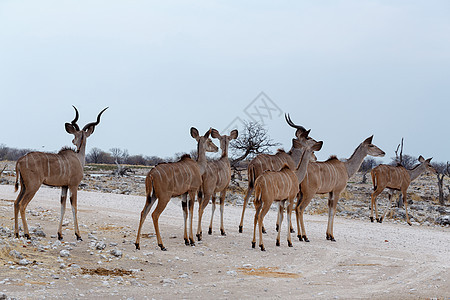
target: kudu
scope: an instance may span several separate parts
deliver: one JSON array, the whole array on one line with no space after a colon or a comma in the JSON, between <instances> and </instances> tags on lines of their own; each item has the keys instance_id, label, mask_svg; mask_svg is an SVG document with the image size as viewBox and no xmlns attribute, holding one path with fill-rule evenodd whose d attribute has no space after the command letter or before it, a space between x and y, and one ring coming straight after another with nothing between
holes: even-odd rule
<instances>
[{"instance_id":1,"label":"kudu","mask_svg":"<svg viewBox=\"0 0 450 300\"><path fill-rule=\"evenodd\" d=\"M15 236L19 238L18 214L20 212L24 229L24 237L30 239L25 213L26 208L29 203L42 184L50 186L62 188L61 199L61 216L57 234L59 240L63 240L62 231L62 225L65 212L67 193L69 189L70 193L70 200L72 207L75 234L78 240L82 240L78 227L77 216L77 189L83 177L83 171L85 163L85 151L87 139L94 131L95 127L100 123L100 118L102 114L107 108L104 109L98 114L96 122L89 123L80 130L77 124L79 114L75 106L73 106L76 114L74 120L70 123L65 123L65 128L68 133L74 135L72 142L76 147L76 151L65 147L57 153L31 152L18 159L16 163L16 175L15 192L19 187L19 178L21 188L17 198L14 204L15 230Z\"/></svg>"},{"instance_id":2,"label":"kudu","mask_svg":"<svg viewBox=\"0 0 450 300\"><path fill-rule=\"evenodd\" d=\"M228 157L228 150L230 141L238 137L238 130L232 130L229 135L220 135L216 129L212 129L211 136L212 137L220 140L221 158L218 160L207 162L206 170L202 177L202 182L201 193L199 193L198 202L199 202L197 239L198 238L199 242L202 238L202 232L201 223L204 210L208 204L210 199L212 200L212 208L211 219L209 227L208 234L212 234L212 227L215 208L216 193L220 193L220 227L221 235L225 236L226 235L223 222L224 203L227 189L231 179L231 169Z\"/></svg>"},{"instance_id":3,"label":"kudu","mask_svg":"<svg viewBox=\"0 0 450 300\"><path fill-rule=\"evenodd\" d=\"M393 191L397 190L401 192L403 197L403 201L405 206L406 219L408 224L411 225L407 210L407 190L411 182L421 175L424 171L429 171L436 174L436 170L431 165L431 158L425 160L422 156L418 156L419 164L410 170L401 165L393 166L383 164L376 167L371 171L372 180L374 187L374 191L371 196L371 214L370 219L373 223L373 211L375 206L376 221L381 223L389 210L391 206L392 196ZM388 198L389 200L387 208L384 215L379 219L378 216L376 198L385 188L389 188Z\"/></svg>"},{"instance_id":4,"label":"kudu","mask_svg":"<svg viewBox=\"0 0 450 300\"><path fill-rule=\"evenodd\" d=\"M292 248L291 235L291 213L295 197L299 194L299 183L303 181L309 164L314 151L318 151L322 148L323 141L318 142L308 137L309 131L305 131L294 143L299 143L304 148L299 164L295 170L291 170L287 164L279 171L266 171L257 178L255 182L255 198L254 202L256 210L254 220L254 228L252 244L252 248L255 248L256 242L256 227L258 223L261 252L265 250L262 238L262 223L265 216L274 201L280 202L278 212L279 228L277 238L276 245L280 247L280 239L281 227L283 219L283 212L287 200L287 207L288 231L287 236L288 246Z\"/></svg>"},{"instance_id":5,"label":"kudu","mask_svg":"<svg viewBox=\"0 0 450 300\"><path fill-rule=\"evenodd\" d=\"M197 142L197 152L198 156L197 161L192 160L189 155L185 155L177 162L159 164L149 171L146 177L145 183L146 189L146 202L141 214L135 245L136 249L140 249L140 238L142 226L154 203L158 200L157 206L152 214L153 223L156 233L158 246L164 251L166 250L162 242L159 230L158 219L172 197L182 196L182 206L184 218L184 239L186 245L195 245L192 226L193 218L193 210L195 198L202 184L202 176L205 172L207 163L206 158L206 151L211 152L217 152L218 148L209 137L211 132L210 128L202 137L196 128L190 128L191 135ZM188 206L189 208L189 237L187 231ZM189 193L189 202L186 200Z\"/></svg>"},{"instance_id":6,"label":"kudu","mask_svg":"<svg viewBox=\"0 0 450 300\"><path fill-rule=\"evenodd\" d=\"M239 226L239 232L242 233L245 212L247 205L249 199L254 190L254 184L256 179L265 171L280 171L286 163L292 171L298 166L298 164L303 150L301 144L295 144L294 140L298 139L301 134L307 130L304 127L293 123L289 115L285 115L286 122L292 127L296 129L295 138L292 142L292 146L289 152L286 152L280 149L275 155L264 154L260 154L253 159L249 164L247 169L248 173L248 186L243 205L241 219ZM263 232L265 233L264 225L263 227Z\"/></svg>"},{"instance_id":7,"label":"kudu","mask_svg":"<svg viewBox=\"0 0 450 300\"><path fill-rule=\"evenodd\" d=\"M315 194L329 194L328 205L328 224L326 234L327 240L335 241L333 233L333 223L337 204L340 194L346 187L348 179L356 173L360 167L364 159L368 155L379 157L385 156L385 152L380 149L372 143L373 135L362 142L355 150L352 156L347 161L341 161L334 156L330 157L327 161L321 162L313 162L309 164L306 175L300 186L299 198L297 203L296 210L298 233L298 237L300 241L310 242L306 234L303 218L304 210L313 198Z\"/></svg>"}]
</instances>

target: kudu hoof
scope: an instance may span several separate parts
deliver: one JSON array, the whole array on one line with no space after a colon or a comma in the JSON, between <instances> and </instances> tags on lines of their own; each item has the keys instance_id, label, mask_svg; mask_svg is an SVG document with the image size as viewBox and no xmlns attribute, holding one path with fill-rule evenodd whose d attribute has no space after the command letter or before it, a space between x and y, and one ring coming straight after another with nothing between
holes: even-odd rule
<instances>
[{"instance_id":1,"label":"kudu hoof","mask_svg":"<svg viewBox=\"0 0 450 300\"><path fill-rule=\"evenodd\" d=\"M211 235L212 235L212 228L209 228L208 230L208 234Z\"/></svg>"},{"instance_id":2,"label":"kudu hoof","mask_svg":"<svg viewBox=\"0 0 450 300\"><path fill-rule=\"evenodd\" d=\"M256 246L256 242L252 242L252 248L255 248Z\"/></svg>"},{"instance_id":3,"label":"kudu hoof","mask_svg":"<svg viewBox=\"0 0 450 300\"><path fill-rule=\"evenodd\" d=\"M15 235L16 238L19 238L19 234L17 232Z\"/></svg>"},{"instance_id":4,"label":"kudu hoof","mask_svg":"<svg viewBox=\"0 0 450 300\"><path fill-rule=\"evenodd\" d=\"M188 239L184 239L185 245L187 246L191 245L190 244Z\"/></svg>"},{"instance_id":5,"label":"kudu hoof","mask_svg":"<svg viewBox=\"0 0 450 300\"><path fill-rule=\"evenodd\" d=\"M239 226L239 233L242 233L243 231L243 226Z\"/></svg>"},{"instance_id":6,"label":"kudu hoof","mask_svg":"<svg viewBox=\"0 0 450 300\"><path fill-rule=\"evenodd\" d=\"M158 244L158 245L162 251L167 251L167 249L162 245L164 244Z\"/></svg>"},{"instance_id":7,"label":"kudu hoof","mask_svg":"<svg viewBox=\"0 0 450 300\"><path fill-rule=\"evenodd\" d=\"M303 241L302 236L301 235L297 235L297 236L299 240L299 241Z\"/></svg>"},{"instance_id":8,"label":"kudu hoof","mask_svg":"<svg viewBox=\"0 0 450 300\"><path fill-rule=\"evenodd\" d=\"M264 245L259 245L261 250L262 251L266 251Z\"/></svg>"},{"instance_id":9,"label":"kudu hoof","mask_svg":"<svg viewBox=\"0 0 450 300\"><path fill-rule=\"evenodd\" d=\"M135 243L136 250L140 250L140 244L139 243Z\"/></svg>"},{"instance_id":10,"label":"kudu hoof","mask_svg":"<svg viewBox=\"0 0 450 300\"><path fill-rule=\"evenodd\" d=\"M290 230L290 233L295 233L295 231L292 227Z\"/></svg>"},{"instance_id":11,"label":"kudu hoof","mask_svg":"<svg viewBox=\"0 0 450 300\"><path fill-rule=\"evenodd\" d=\"M262 233L265 234L267 233L264 226L263 228L262 226Z\"/></svg>"},{"instance_id":12,"label":"kudu hoof","mask_svg":"<svg viewBox=\"0 0 450 300\"><path fill-rule=\"evenodd\" d=\"M195 246L195 241L193 239L189 239L190 241L190 246Z\"/></svg>"},{"instance_id":13,"label":"kudu hoof","mask_svg":"<svg viewBox=\"0 0 450 300\"><path fill-rule=\"evenodd\" d=\"M29 234L25 234L24 237L26 237L29 241L31 238Z\"/></svg>"},{"instance_id":14,"label":"kudu hoof","mask_svg":"<svg viewBox=\"0 0 450 300\"><path fill-rule=\"evenodd\" d=\"M303 235L302 237L305 242L310 242L308 238L307 239L306 235Z\"/></svg>"},{"instance_id":15,"label":"kudu hoof","mask_svg":"<svg viewBox=\"0 0 450 300\"><path fill-rule=\"evenodd\" d=\"M288 247L293 247L293 245L291 241L288 241Z\"/></svg>"},{"instance_id":16,"label":"kudu hoof","mask_svg":"<svg viewBox=\"0 0 450 300\"><path fill-rule=\"evenodd\" d=\"M83 241L81 237L82 236L76 235L77 239L77 241Z\"/></svg>"},{"instance_id":17,"label":"kudu hoof","mask_svg":"<svg viewBox=\"0 0 450 300\"><path fill-rule=\"evenodd\" d=\"M278 239L276 242L276 246L280 246L280 241Z\"/></svg>"},{"instance_id":18,"label":"kudu hoof","mask_svg":"<svg viewBox=\"0 0 450 300\"><path fill-rule=\"evenodd\" d=\"M378 218L380 219L376 219L378 223L382 223L383 219L384 218Z\"/></svg>"},{"instance_id":19,"label":"kudu hoof","mask_svg":"<svg viewBox=\"0 0 450 300\"><path fill-rule=\"evenodd\" d=\"M202 240L202 234L200 233L201 234L196 234L196 236L199 242L200 241Z\"/></svg>"},{"instance_id":20,"label":"kudu hoof","mask_svg":"<svg viewBox=\"0 0 450 300\"><path fill-rule=\"evenodd\" d=\"M332 241L332 242L336 242L336 241L332 235L327 234L327 235L326 239Z\"/></svg>"},{"instance_id":21,"label":"kudu hoof","mask_svg":"<svg viewBox=\"0 0 450 300\"><path fill-rule=\"evenodd\" d=\"M226 235L225 231L221 229L221 234L222 236L226 236Z\"/></svg>"},{"instance_id":22,"label":"kudu hoof","mask_svg":"<svg viewBox=\"0 0 450 300\"><path fill-rule=\"evenodd\" d=\"M372 217L370 217L370 221L373 223L374 222L374 218ZM378 219L377 220L378 222Z\"/></svg>"},{"instance_id":23,"label":"kudu hoof","mask_svg":"<svg viewBox=\"0 0 450 300\"><path fill-rule=\"evenodd\" d=\"M57 236L58 234L58 240L61 240L59 241L63 240L63 238L62 234L58 233Z\"/></svg>"}]
</instances>

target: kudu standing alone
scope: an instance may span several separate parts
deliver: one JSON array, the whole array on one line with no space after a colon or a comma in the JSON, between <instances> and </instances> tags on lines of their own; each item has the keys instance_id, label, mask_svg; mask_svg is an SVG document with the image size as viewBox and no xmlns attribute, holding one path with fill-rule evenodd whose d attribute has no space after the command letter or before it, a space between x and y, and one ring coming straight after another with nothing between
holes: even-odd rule
<instances>
[{"instance_id":1,"label":"kudu standing alone","mask_svg":"<svg viewBox=\"0 0 450 300\"><path fill-rule=\"evenodd\" d=\"M223 222L224 203L227 189L231 179L231 169L228 157L228 151L230 140L238 138L238 131L236 130L231 131L230 135L220 135L216 129L212 129L211 133L211 137L219 139L220 143L220 149L222 150L221 159L207 162L206 170L202 177L202 187L198 199L199 204L197 237L199 241L202 239L202 232L201 223L204 210L208 204L210 199L212 200L212 208L211 219L209 227L208 234L212 234L212 226L216 203L215 204L216 197L216 193L220 193L220 227L221 235L225 236L226 235Z\"/></svg>"},{"instance_id":2,"label":"kudu standing alone","mask_svg":"<svg viewBox=\"0 0 450 300\"><path fill-rule=\"evenodd\" d=\"M360 167L364 159L368 155L379 157L385 156L385 152L380 149L372 143L373 135L362 142L355 150L352 156L344 162L333 156L325 162L313 162L309 164L306 175L300 186L299 198L297 204L296 211L298 231L298 236L299 240L309 241L306 235L303 219L303 214L305 209L312 199L315 194L320 194L329 193L328 206L328 224L326 234L327 240L335 241L333 233L333 223L337 204L340 194L346 187L348 179L356 173Z\"/></svg>"},{"instance_id":3,"label":"kudu standing alone","mask_svg":"<svg viewBox=\"0 0 450 300\"><path fill-rule=\"evenodd\" d=\"M15 236L19 237L18 215L20 210L24 231L24 236L30 239L25 213L26 208L29 203L42 184L50 186L62 188L61 199L61 217L57 234L59 240L63 240L62 231L62 226L66 203L67 191L70 190L70 199L72 207L75 234L78 240L82 240L78 227L77 216L77 189L83 177L83 171L85 163L85 151L87 138L93 133L95 128L100 122L100 118L102 114L107 108L104 109L98 114L96 122L89 123L80 130L77 124L79 115L77 110L74 105L76 115L74 119L71 123L65 123L65 128L68 133L74 135L73 143L76 147L76 150L64 148L56 154L40 152L31 152L19 158L16 164L16 176L15 191L17 191L19 186L19 178L21 188L18 196L14 204L15 230Z\"/></svg>"},{"instance_id":4,"label":"kudu standing alone","mask_svg":"<svg viewBox=\"0 0 450 300\"><path fill-rule=\"evenodd\" d=\"M296 138L292 142L292 146L289 152L286 152L280 149L275 155L261 154L255 157L249 164L247 169L248 171L248 186L243 205L241 219L239 226L239 232L242 234L245 211L249 199L254 190L255 181L264 171L280 171L286 163L291 170L295 170L301 157L303 150L301 145L293 142L306 130L303 126L294 124L290 119L289 115L285 116L286 122L292 127L297 129L295 134ZM264 225L263 227L263 232L265 233Z\"/></svg>"},{"instance_id":5,"label":"kudu standing alone","mask_svg":"<svg viewBox=\"0 0 450 300\"><path fill-rule=\"evenodd\" d=\"M420 164L408 171L403 165L392 166L383 164L376 167L371 171L372 180L374 187L374 191L371 196L371 214L370 219L373 223L373 211L375 206L376 221L381 223L389 210L390 210L392 198L392 192L395 190L401 191L405 207L406 219L408 224L411 225L407 210L407 190L411 182L421 175L423 172L428 171L436 173L435 169L431 165L431 158L425 160L421 155L418 159ZM380 219L378 216L376 198L386 187L390 190L388 194L389 202L384 215Z\"/></svg>"},{"instance_id":6,"label":"kudu standing alone","mask_svg":"<svg viewBox=\"0 0 450 300\"><path fill-rule=\"evenodd\" d=\"M304 149L299 163L296 169L292 171L287 164L279 172L271 171L266 171L257 178L255 182L255 198L254 202L255 206L254 229L252 244L252 248L255 248L256 242L256 227L258 223L261 252L265 250L262 238L262 224L264 217L272 205L273 201L279 201L280 205L278 211L279 228L277 238L276 245L280 247L280 235L284 208L287 200L287 219L288 217L287 236L288 246L292 248L291 235L291 213L294 200L299 191L299 183L303 181L309 164L314 151L318 151L322 148L323 141L318 142L308 137L309 131L305 131L294 143L300 143L302 148Z\"/></svg>"},{"instance_id":7,"label":"kudu standing alone","mask_svg":"<svg viewBox=\"0 0 450 300\"><path fill-rule=\"evenodd\" d=\"M141 214L135 245L136 249L140 249L140 238L142 226L153 204L158 200L157 206L152 214L153 222L156 233L158 246L164 251L166 250L162 242L159 230L158 219L172 197L182 196L182 207L184 215L184 239L186 245L195 245L192 226L194 201L202 182L202 176L205 172L206 168L206 151L211 152L217 152L219 148L209 139L211 128L202 137L196 128L192 127L190 131L192 136L198 143L197 147L198 155L197 161L192 160L189 155L185 155L177 162L159 164L148 173L145 180L146 190L146 202ZM188 208L189 206L189 220L190 226L188 237L187 228ZM189 193L189 202L186 200Z\"/></svg>"}]
</instances>

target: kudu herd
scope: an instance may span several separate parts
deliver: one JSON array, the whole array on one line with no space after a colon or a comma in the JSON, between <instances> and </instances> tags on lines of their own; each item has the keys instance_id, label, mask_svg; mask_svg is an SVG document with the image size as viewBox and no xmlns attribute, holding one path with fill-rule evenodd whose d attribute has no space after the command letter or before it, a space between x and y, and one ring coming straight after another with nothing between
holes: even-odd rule
<instances>
[{"instance_id":1,"label":"kudu herd","mask_svg":"<svg viewBox=\"0 0 450 300\"><path fill-rule=\"evenodd\" d=\"M239 229L242 233L245 209L251 194L255 192L254 201L255 210L252 248L256 247L256 230L258 226L260 250L265 250L262 235L265 231L262 221L273 203L278 202L277 235L276 245L280 246L280 234L285 208L287 212L288 228L287 236L288 246L292 247L290 233L293 232L291 219L292 209L296 215L299 241L309 242L304 225L303 215L306 208L316 194L329 194L328 205L328 224L325 238L334 242L333 226L337 203L341 193L345 188L350 177L356 173L367 155L382 157L386 153L372 143L373 136L366 139L357 147L349 159L342 161L333 156L322 162L317 162L314 153L322 148L323 142L318 142L309 136L310 131L292 121L289 115L285 115L286 123L296 130L289 153L279 149L275 155L261 154L255 157L248 165L248 186L244 201ZM140 241L142 226L153 205L157 203L152 215L158 245L161 250L165 250L159 230L159 217L172 197L181 196L182 209L184 217L184 240L186 245L195 245L193 234L193 211L196 195L199 203L198 216L197 239L202 241L202 214L211 199L212 211L208 233L212 235L212 228L216 194L220 194L220 235L226 235L223 220L225 195L231 180L231 170L228 154L230 141L238 137L238 130L232 130L229 135L221 135L216 129L210 128L204 135L200 135L197 129L192 126L190 133L197 143L197 159L193 160L189 155L184 155L176 162L158 164L148 172L145 181L146 201L141 213L135 245L136 249L140 249ZM20 181L20 191L14 205L15 237L19 237L18 214L22 219L24 236L30 239L25 213L26 207L42 184L61 188L61 216L58 229L58 239L63 239L62 228L68 190L72 207L76 240L82 240L78 226L77 215L77 189L82 179L85 162L86 141L100 122L100 118L107 107L98 114L96 122L89 123L80 130L77 124L79 116L78 111L74 105L75 117L70 123L65 123L65 128L68 133L74 135L73 143L77 149L64 148L57 153L31 152L17 159L15 191L18 191ZM373 223L373 209L375 205L376 220L381 223L387 212L382 217L378 218L376 198L386 187L390 190L400 190L404 199L407 223L411 225L407 211L406 191L411 181L425 171L436 172L430 163L431 158L426 160L420 155L419 160L420 164L410 171L401 166L380 165L371 171L374 188L371 198L371 219ZM207 161L206 152L218 152L218 147L212 142L211 137L220 140L221 159ZM392 191L389 195L389 209L392 199Z\"/></svg>"}]
</instances>

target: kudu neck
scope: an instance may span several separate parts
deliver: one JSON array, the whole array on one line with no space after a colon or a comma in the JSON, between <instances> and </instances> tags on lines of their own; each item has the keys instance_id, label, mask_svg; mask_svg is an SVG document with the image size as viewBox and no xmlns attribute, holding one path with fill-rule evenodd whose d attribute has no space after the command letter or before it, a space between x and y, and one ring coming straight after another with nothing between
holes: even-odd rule
<instances>
[{"instance_id":1,"label":"kudu neck","mask_svg":"<svg viewBox=\"0 0 450 300\"><path fill-rule=\"evenodd\" d=\"M308 165L310 161L313 151L311 150L305 150L303 151L302 151L301 155L297 168L295 172L299 182L300 183L302 182L306 175Z\"/></svg>"},{"instance_id":2,"label":"kudu neck","mask_svg":"<svg viewBox=\"0 0 450 300\"><path fill-rule=\"evenodd\" d=\"M409 174L411 181L412 181L419 177L425 170L425 167L422 163L411 170L407 170L407 171Z\"/></svg>"},{"instance_id":3,"label":"kudu neck","mask_svg":"<svg viewBox=\"0 0 450 300\"><path fill-rule=\"evenodd\" d=\"M349 178L351 177L358 171L362 164L364 159L367 155L367 153L362 146L363 145L359 145L353 154L345 163L346 169L347 169L347 173Z\"/></svg>"},{"instance_id":4,"label":"kudu neck","mask_svg":"<svg viewBox=\"0 0 450 300\"><path fill-rule=\"evenodd\" d=\"M204 148L199 146L201 145L198 145L197 150L197 163L199 167L201 175L205 174L207 162L206 155L206 150L201 148Z\"/></svg>"},{"instance_id":5,"label":"kudu neck","mask_svg":"<svg viewBox=\"0 0 450 300\"><path fill-rule=\"evenodd\" d=\"M86 143L86 139L84 139L80 147L76 153L76 155L79 160L81 164L83 169L84 169L85 165L85 161Z\"/></svg>"},{"instance_id":6,"label":"kudu neck","mask_svg":"<svg viewBox=\"0 0 450 300\"><path fill-rule=\"evenodd\" d=\"M292 146L289 152L289 154L291 157L295 165L297 165L299 163L302 156L304 152L304 148L296 148Z\"/></svg>"}]
</instances>

